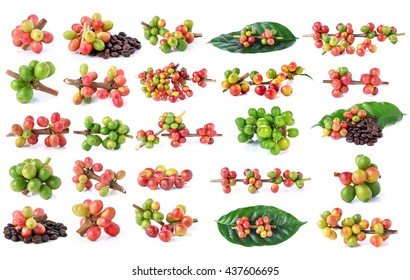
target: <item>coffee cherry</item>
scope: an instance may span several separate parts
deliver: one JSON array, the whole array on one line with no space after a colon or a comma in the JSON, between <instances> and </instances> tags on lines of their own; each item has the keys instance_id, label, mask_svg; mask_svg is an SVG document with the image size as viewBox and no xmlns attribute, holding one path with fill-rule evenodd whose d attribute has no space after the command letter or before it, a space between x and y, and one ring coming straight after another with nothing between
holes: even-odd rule
<instances>
[{"instance_id":1,"label":"coffee cherry","mask_svg":"<svg viewBox=\"0 0 410 280\"><path fill-rule=\"evenodd\" d=\"M33 52L38 53L42 51L43 47L43 43L48 44L52 42L54 38L52 33L38 29L37 25L39 21L37 15L30 15L27 19L22 21L20 25L13 30L11 34L13 40L13 44L18 47L22 47L25 51L29 46ZM43 18L42 23L46 22Z\"/></svg>"},{"instance_id":2,"label":"coffee cherry","mask_svg":"<svg viewBox=\"0 0 410 280\"><path fill-rule=\"evenodd\" d=\"M162 230L161 230L158 236L159 236L159 239L164 242L169 242L172 238L172 232L166 229Z\"/></svg>"},{"instance_id":3,"label":"coffee cherry","mask_svg":"<svg viewBox=\"0 0 410 280\"><path fill-rule=\"evenodd\" d=\"M314 23L312 28L315 33L311 35L315 42L315 47L323 49L324 53L330 51L335 56L341 54L345 51L349 54L353 54L356 48L356 53L360 56L364 56L367 48L371 52L376 52L376 46L372 44L371 39L375 37L381 42L385 41L388 35L391 43L397 43L397 36L395 35L397 31L392 31L391 27L380 25L381 28L374 29L374 24L370 23L361 27L360 29L363 34L360 34L359 37L365 37L362 43L357 45L355 49L353 45L356 36L353 32L352 26L350 23L344 24L337 24L336 29L337 33L332 36L328 35L329 29L326 25L323 29L320 29L318 23ZM372 30L368 27L372 27Z\"/></svg>"},{"instance_id":4,"label":"coffee cherry","mask_svg":"<svg viewBox=\"0 0 410 280\"><path fill-rule=\"evenodd\" d=\"M377 247L380 247L383 243L383 239L380 235L376 234L374 235L370 238L370 242L373 246Z\"/></svg>"},{"instance_id":5,"label":"coffee cherry","mask_svg":"<svg viewBox=\"0 0 410 280\"><path fill-rule=\"evenodd\" d=\"M157 226L153 225L149 226L145 229L146 234L150 237L154 238L158 236L159 232L159 230Z\"/></svg>"}]
</instances>

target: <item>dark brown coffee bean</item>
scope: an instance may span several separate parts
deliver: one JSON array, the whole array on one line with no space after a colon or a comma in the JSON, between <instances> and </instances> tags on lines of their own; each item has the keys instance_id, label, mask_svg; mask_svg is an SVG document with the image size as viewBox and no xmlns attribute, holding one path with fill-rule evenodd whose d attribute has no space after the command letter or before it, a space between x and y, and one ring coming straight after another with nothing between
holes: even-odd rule
<instances>
[{"instance_id":1,"label":"dark brown coffee bean","mask_svg":"<svg viewBox=\"0 0 410 280\"><path fill-rule=\"evenodd\" d=\"M44 235L44 237L43 235L41 239L42 241L43 242L48 242L50 239L48 235Z\"/></svg>"},{"instance_id":2,"label":"dark brown coffee bean","mask_svg":"<svg viewBox=\"0 0 410 280\"><path fill-rule=\"evenodd\" d=\"M128 51L124 51L120 53L125 57L128 57L132 54Z\"/></svg>"},{"instance_id":3,"label":"dark brown coffee bean","mask_svg":"<svg viewBox=\"0 0 410 280\"><path fill-rule=\"evenodd\" d=\"M60 229L60 233L61 237L66 237L67 235L66 231L62 229L61 231Z\"/></svg>"},{"instance_id":4,"label":"dark brown coffee bean","mask_svg":"<svg viewBox=\"0 0 410 280\"><path fill-rule=\"evenodd\" d=\"M122 49L126 51L130 49L132 47L127 43L129 42L125 43L124 44Z\"/></svg>"},{"instance_id":5,"label":"dark brown coffee bean","mask_svg":"<svg viewBox=\"0 0 410 280\"><path fill-rule=\"evenodd\" d=\"M50 236L50 240L56 240L58 237L58 235L54 235L56 234Z\"/></svg>"},{"instance_id":6,"label":"dark brown coffee bean","mask_svg":"<svg viewBox=\"0 0 410 280\"><path fill-rule=\"evenodd\" d=\"M27 244L32 242L32 237L28 237L24 238L23 242Z\"/></svg>"},{"instance_id":7,"label":"dark brown coffee bean","mask_svg":"<svg viewBox=\"0 0 410 280\"><path fill-rule=\"evenodd\" d=\"M42 239L41 236L37 235L33 237L32 238L32 243L37 244L38 244L42 243Z\"/></svg>"},{"instance_id":8,"label":"dark brown coffee bean","mask_svg":"<svg viewBox=\"0 0 410 280\"><path fill-rule=\"evenodd\" d=\"M19 237L15 235L14 234L11 238L12 241L17 242L19 241Z\"/></svg>"},{"instance_id":9,"label":"dark brown coffee bean","mask_svg":"<svg viewBox=\"0 0 410 280\"><path fill-rule=\"evenodd\" d=\"M113 49L117 51L121 50L122 48L119 44L115 44L117 45L114 45Z\"/></svg>"},{"instance_id":10,"label":"dark brown coffee bean","mask_svg":"<svg viewBox=\"0 0 410 280\"><path fill-rule=\"evenodd\" d=\"M110 55L113 57L117 57L121 54L118 52L114 51L113 53L112 51Z\"/></svg>"}]
</instances>

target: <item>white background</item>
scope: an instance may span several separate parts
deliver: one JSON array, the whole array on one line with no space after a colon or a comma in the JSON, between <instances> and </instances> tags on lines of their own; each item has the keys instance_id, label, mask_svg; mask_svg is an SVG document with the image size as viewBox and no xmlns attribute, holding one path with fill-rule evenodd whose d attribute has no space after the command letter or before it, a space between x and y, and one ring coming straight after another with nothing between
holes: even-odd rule
<instances>
[{"instance_id":1,"label":"white background","mask_svg":"<svg viewBox=\"0 0 410 280\"><path fill-rule=\"evenodd\" d=\"M400 37L397 45L377 42L378 52L364 57L343 55L335 58L328 54L322 56L311 38L301 38L303 34L310 33L313 22L322 21L333 30L339 22L352 22L355 31L369 21L396 26L401 33L410 29L402 6L396 1L381 3L369 1L294 1L290 2L252 1L220 1L216 3L183 1L73 1L68 2L50 1L10 1L2 8L0 74L9 69L17 72L20 65L27 64L33 59L53 61L57 69L56 74L43 83L60 91L58 98L38 91L30 104L19 104L9 86L12 79L4 73L0 79L2 94L0 132L0 151L2 158L0 165L0 224L5 226L11 219L12 212L27 205L44 208L50 219L67 224L69 237L37 246L15 243L0 237L1 278L12 276L51 279L57 276L132 279L131 270L136 267L179 268L213 268L224 271L228 266L279 266L280 275L260 278L295 279L302 276L319 279L353 277L357 279L380 278L405 274L405 261L408 257L408 199L407 172L409 120L407 116L399 123L383 130L384 136L374 147L359 147L341 140L322 139L320 128L311 128L323 115L365 101L388 101L394 103L405 113L409 113L408 92L408 36ZM157 129L157 119L165 110L177 113L186 110L184 121L192 131L208 122L215 122L217 132L225 134L211 146L202 145L194 138L175 150L166 138L153 150L134 151L137 140L129 138L119 151L108 151L99 146L86 153L81 148L82 136L69 133L67 147L60 149L46 148L42 137L35 147L15 148L14 138L5 138L13 123L22 123L27 115L49 117L55 111L72 120L71 130L82 130L84 117L91 114L99 123L105 114L120 119L130 126L133 136L140 129ZM84 200L100 198L96 190L78 194L71 180L74 161L90 156L108 168L115 170L126 169L127 175L122 183L128 194L114 193L102 199L105 205L117 208L116 222L121 226L121 234L113 239L104 234L97 242L91 242L75 233L80 219L72 214L71 206ZM246 248L228 243L218 232L215 220L234 209L252 205L272 205L291 213L302 221L308 221L290 240L276 246ZM61 34L84 15L90 16L99 11L104 18L114 21L113 33L124 31L142 42L142 49L130 57L105 60L71 53ZM301 136L292 140L290 150L275 157L258 147L238 143L234 118L247 115L249 106L269 109L275 105L293 112ZM399 232L378 249L369 244L369 238L356 248L347 248L340 237L335 242L325 239L316 225L320 212L340 206L348 216L359 213L370 220L374 217L390 218ZM293 84L295 93L290 97L279 96L273 101L252 93L236 98L220 91L224 70L240 67L243 73L257 70L263 73L270 67L280 70L281 65L292 61L303 66L313 78L297 77ZM190 73L204 67L217 82L203 89L193 85L194 97L177 103L155 102L144 97L136 75L148 67L161 68L172 61L186 67ZM291 47L283 51L251 55L233 54L217 49L206 42L220 34L238 30L247 24L259 21L276 21L286 26L300 39ZM117 109L108 100L96 101L89 105L74 106L71 100L76 88L63 84L64 77L77 78L79 65L87 61L90 69L98 72L101 81L110 65L124 69L131 92L122 108ZM200 219L183 238L175 238L168 244L147 237L134 221L133 203L142 204L148 196L160 202L165 213L181 202L186 205L189 214ZM220 184L209 184L210 179L219 177L220 168L227 166L241 174L245 168L259 168L263 174L276 167L300 171L313 179L302 189L282 189L274 195L267 184L256 194L250 195L242 184L234 187L231 194L223 194ZM8 168L29 157L52 158L51 164L64 183L47 202L38 196L24 197L9 190ZM366 204L356 200L348 205L339 198L341 186L332 171L355 171L354 158L359 153L367 155L380 167L382 190L380 195ZM170 30L188 18L195 20L194 31L204 33L186 51L164 54L144 40L141 20L148 22L155 15L165 18ZM379 96L365 96L360 86L351 86L345 97L338 99L331 97L331 85L321 84L328 70L347 65L356 80L373 67L380 67L382 80L389 81L390 86L381 86ZM48 23L44 29L53 33L56 40L38 55L13 46L10 34L13 28L31 13L47 19ZM191 168L194 174L193 180L183 189L151 191L136 185L137 174L146 167L154 167L159 164L180 169ZM230 278L219 272L212 279ZM251 279L255 276L230 277L234 279ZM158 277L155 279L169 279L173 277Z\"/></svg>"}]
</instances>

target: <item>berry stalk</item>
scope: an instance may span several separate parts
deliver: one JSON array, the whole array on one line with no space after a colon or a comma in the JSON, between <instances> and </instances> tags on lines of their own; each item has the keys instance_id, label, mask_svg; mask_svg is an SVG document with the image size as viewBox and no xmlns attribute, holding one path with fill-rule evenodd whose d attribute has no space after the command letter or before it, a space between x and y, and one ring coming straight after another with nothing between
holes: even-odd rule
<instances>
[{"instance_id":1,"label":"berry stalk","mask_svg":"<svg viewBox=\"0 0 410 280\"><path fill-rule=\"evenodd\" d=\"M32 84L32 87L37 90L42 91L51 95L56 96L58 95L58 91L49 87L46 86L40 82L36 82ZM21 78L19 74L11 70L7 70L6 73L8 75L16 79L20 79Z\"/></svg>"},{"instance_id":2,"label":"berry stalk","mask_svg":"<svg viewBox=\"0 0 410 280\"><path fill-rule=\"evenodd\" d=\"M31 130L32 134L39 135L50 135L54 134L53 130L50 128L44 128L42 129L33 129ZM10 132L5 136L8 137L12 137L19 136L14 133L15 132ZM60 133L64 134L69 133L69 128L64 128Z\"/></svg>"},{"instance_id":3,"label":"berry stalk","mask_svg":"<svg viewBox=\"0 0 410 280\"><path fill-rule=\"evenodd\" d=\"M398 230L386 229L385 229L382 234L389 234L387 235L394 234L398 234ZM367 234L380 234L375 231L373 230L362 229L361 231ZM343 227L339 225L335 225L337 226L329 226L330 228L337 229L341 229L339 230L343 229Z\"/></svg>"},{"instance_id":4,"label":"berry stalk","mask_svg":"<svg viewBox=\"0 0 410 280\"><path fill-rule=\"evenodd\" d=\"M85 22L81 31L81 37L80 46L85 42L85 38L84 34L87 33L85 32L91 29L91 27L89 23L90 22Z\"/></svg>"},{"instance_id":5,"label":"berry stalk","mask_svg":"<svg viewBox=\"0 0 410 280\"><path fill-rule=\"evenodd\" d=\"M355 37L361 37L365 38L370 34L366 33L360 33L358 34L351 34ZM305 38L309 37L313 37L314 34L305 34L301 36ZM397 36L402 36L406 35L405 32L401 32L401 33L394 34ZM326 35L332 36L336 36L336 34L328 34Z\"/></svg>"},{"instance_id":6,"label":"berry stalk","mask_svg":"<svg viewBox=\"0 0 410 280\"><path fill-rule=\"evenodd\" d=\"M210 79L206 78L201 80L204 80L202 81L209 82L216 82L216 79ZM189 81L192 81L192 78L188 78L185 80Z\"/></svg>"},{"instance_id":7,"label":"berry stalk","mask_svg":"<svg viewBox=\"0 0 410 280\"><path fill-rule=\"evenodd\" d=\"M354 85L362 85L364 84L360 81L354 80L349 84ZM322 82L324 83L331 84L332 82L332 80L323 80ZM389 85L389 82L385 81L383 81L382 80L381 85Z\"/></svg>"},{"instance_id":8,"label":"berry stalk","mask_svg":"<svg viewBox=\"0 0 410 280\"><path fill-rule=\"evenodd\" d=\"M131 205L136 209L138 209L140 211L144 211L144 209L139 206L135 204ZM159 221L156 222L162 226L166 224L165 223L161 221L157 222ZM193 218L192 222L194 223L198 222L198 219L197 218ZM181 222L179 221L177 222L175 222L175 225ZM173 223L170 224L174 226L174 223Z\"/></svg>"},{"instance_id":9,"label":"berry stalk","mask_svg":"<svg viewBox=\"0 0 410 280\"><path fill-rule=\"evenodd\" d=\"M153 27L147 23L146 23L143 21L141 21L141 25L142 25L147 28L151 28L150 29ZM193 33L194 37L194 38L198 38L203 36L202 33Z\"/></svg>"},{"instance_id":10,"label":"berry stalk","mask_svg":"<svg viewBox=\"0 0 410 280\"><path fill-rule=\"evenodd\" d=\"M85 175L89 178L100 182L101 181L101 177L98 175L93 172L95 171L85 168L83 168L83 171ZM126 192L124 188L115 181L117 180L110 180L108 184L109 184L109 187L113 189L121 192L125 194Z\"/></svg>"},{"instance_id":11,"label":"berry stalk","mask_svg":"<svg viewBox=\"0 0 410 280\"><path fill-rule=\"evenodd\" d=\"M261 179L259 180L263 183L274 183L276 182L276 178L269 178L267 179ZM213 183L218 183L222 182L223 179L211 179L210 182ZM299 180L305 181L309 181L312 179L310 178L303 178ZM244 179L235 179L236 182L243 182L246 180Z\"/></svg>"},{"instance_id":12,"label":"berry stalk","mask_svg":"<svg viewBox=\"0 0 410 280\"><path fill-rule=\"evenodd\" d=\"M100 215L99 213L98 215L92 218L86 217L85 223L76 231L79 235L83 237L86 234L87 230L93 226L97 225L96 224L97 219L101 216Z\"/></svg>"},{"instance_id":13,"label":"berry stalk","mask_svg":"<svg viewBox=\"0 0 410 280\"><path fill-rule=\"evenodd\" d=\"M47 20L43 18L34 26L34 29L37 29L42 30L47 23ZM24 44L20 47L24 50L26 50L29 46L29 44Z\"/></svg>"},{"instance_id":14,"label":"berry stalk","mask_svg":"<svg viewBox=\"0 0 410 280\"><path fill-rule=\"evenodd\" d=\"M283 40L285 39L282 37L273 37L275 36L271 37L274 39ZM264 38L265 37L259 36L251 35L255 38L260 39ZM242 36L238 35L234 35L231 37L235 38L239 38L238 39ZM297 38L293 38L290 40L299 39Z\"/></svg>"},{"instance_id":15,"label":"berry stalk","mask_svg":"<svg viewBox=\"0 0 410 280\"><path fill-rule=\"evenodd\" d=\"M246 73L240 77L237 83L238 84L242 83L244 80L250 76L250 73L246 72L248 73ZM223 92L225 92L230 89L228 88L226 89L224 89Z\"/></svg>"},{"instance_id":16,"label":"berry stalk","mask_svg":"<svg viewBox=\"0 0 410 280\"><path fill-rule=\"evenodd\" d=\"M258 229L259 227L260 226L254 225L250 225L249 229ZM269 224L271 227L271 229L275 229L276 227L277 226L273 224ZM233 229L238 229L238 226L234 226L236 227L230 227Z\"/></svg>"},{"instance_id":17,"label":"berry stalk","mask_svg":"<svg viewBox=\"0 0 410 280\"><path fill-rule=\"evenodd\" d=\"M138 151L140 149L145 146L146 142L143 142L139 144L139 145L134 149ZM154 134L154 136L158 136L159 135L166 130L164 129L162 129L160 130ZM184 111L179 115L178 116L178 117L182 117L185 113L185 111Z\"/></svg>"},{"instance_id":18,"label":"berry stalk","mask_svg":"<svg viewBox=\"0 0 410 280\"><path fill-rule=\"evenodd\" d=\"M64 81L66 84L75 86L80 89L81 88L85 86L96 88L100 88L108 90L106 91L110 91L113 89L118 89L119 87L120 86L116 85L114 81L104 82L91 82L91 84L89 85L84 85L81 78L75 79L65 78Z\"/></svg>"},{"instance_id":19,"label":"berry stalk","mask_svg":"<svg viewBox=\"0 0 410 280\"><path fill-rule=\"evenodd\" d=\"M102 134L99 132L94 132L90 130L83 130L81 131L73 131L73 134L77 134L81 135L86 136L94 134ZM123 135L127 138L133 138L133 136L128 134L125 134L127 135Z\"/></svg>"},{"instance_id":20,"label":"berry stalk","mask_svg":"<svg viewBox=\"0 0 410 280\"><path fill-rule=\"evenodd\" d=\"M201 135L195 134L189 134L185 136L183 137L202 137ZM162 133L160 136L168 137L172 135L168 133ZM216 134L216 135L212 137L220 137L224 135L222 134Z\"/></svg>"}]
</instances>

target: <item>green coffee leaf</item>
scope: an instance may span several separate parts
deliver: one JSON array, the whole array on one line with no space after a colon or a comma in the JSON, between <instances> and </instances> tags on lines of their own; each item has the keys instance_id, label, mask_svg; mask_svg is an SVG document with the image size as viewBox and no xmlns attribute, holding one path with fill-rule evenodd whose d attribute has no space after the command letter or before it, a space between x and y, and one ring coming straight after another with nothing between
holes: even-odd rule
<instances>
[{"instance_id":1,"label":"green coffee leaf","mask_svg":"<svg viewBox=\"0 0 410 280\"><path fill-rule=\"evenodd\" d=\"M256 42L247 48L243 47L239 42L239 39L233 36L240 35L240 31L232 32L227 34L223 34L210 40L209 43L220 49L235 53L262 53L276 51L288 48L296 42L296 38L290 30L286 27L278 23L274 22L258 22L249 24L259 35L263 33L266 29L276 29L277 33L274 37L280 37L283 39L275 39L275 43L273 46L267 45L262 45L259 38Z\"/></svg>"},{"instance_id":2,"label":"green coffee leaf","mask_svg":"<svg viewBox=\"0 0 410 280\"><path fill-rule=\"evenodd\" d=\"M397 106L391 103L387 102L378 102L373 101L369 102L366 102L358 104L355 104L359 110L362 109L366 111L368 116L376 116L377 118L378 125L382 128L389 125L392 125L402 120L402 119L405 114L399 110ZM330 114L323 116L321 120L312 127L319 126L324 127L324 121L327 117L332 119L336 117L341 118L339 119L344 119L343 114L346 111L350 110L350 108L345 109L340 109Z\"/></svg>"},{"instance_id":3,"label":"green coffee leaf","mask_svg":"<svg viewBox=\"0 0 410 280\"><path fill-rule=\"evenodd\" d=\"M257 205L259 206L254 206L236 209L221 217L216 221L219 231L224 238L230 242L236 244L248 247L255 246L277 245L287 240L293 236L305 222L301 222L291 214L272 206L267 206ZM267 215L271 220L270 224L276 227L272 228L273 234L271 237L262 238L252 229L250 234L245 238L239 238L239 237L235 228L236 224L236 219L247 215L252 226L256 220L256 219Z\"/></svg>"}]
</instances>

